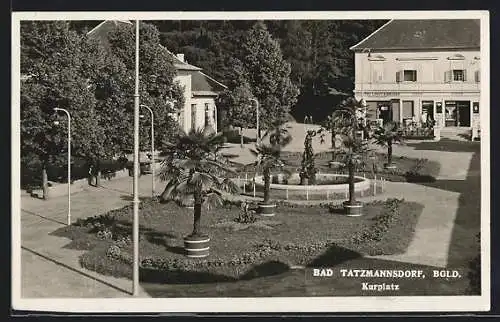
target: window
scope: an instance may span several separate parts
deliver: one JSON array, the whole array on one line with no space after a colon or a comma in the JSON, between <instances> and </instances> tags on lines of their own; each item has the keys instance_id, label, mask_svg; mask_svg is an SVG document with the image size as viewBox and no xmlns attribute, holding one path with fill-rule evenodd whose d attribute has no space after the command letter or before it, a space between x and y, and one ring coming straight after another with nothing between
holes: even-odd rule
<instances>
[{"instance_id":1,"label":"window","mask_svg":"<svg viewBox=\"0 0 500 322\"><path fill-rule=\"evenodd\" d=\"M182 108L179 112L178 110L177 117L178 123L180 127L184 128L184 111Z\"/></svg>"},{"instance_id":2,"label":"window","mask_svg":"<svg viewBox=\"0 0 500 322\"><path fill-rule=\"evenodd\" d=\"M403 80L406 82L416 82L417 80L417 71L415 70L404 70L403 73Z\"/></svg>"},{"instance_id":3,"label":"window","mask_svg":"<svg viewBox=\"0 0 500 322\"><path fill-rule=\"evenodd\" d=\"M465 70L454 70L452 71L453 75L453 81L464 81L466 80L465 75Z\"/></svg>"},{"instance_id":4,"label":"window","mask_svg":"<svg viewBox=\"0 0 500 322\"><path fill-rule=\"evenodd\" d=\"M197 129L197 124L196 115L197 113L196 108L196 104L191 104L191 128L193 129Z\"/></svg>"},{"instance_id":5,"label":"window","mask_svg":"<svg viewBox=\"0 0 500 322\"><path fill-rule=\"evenodd\" d=\"M209 104L207 103L205 103L205 121L204 119L205 123L204 126L208 126L210 123L209 106Z\"/></svg>"},{"instance_id":6,"label":"window","mask_svg":"<svg viewBox=\"0 0 500 322\"><path fill-rule=\"evenodd\" d=\"M403 82L401 81L408 82L416 82L417 80L417 71L415 70L404 70L396 73L396 82Z\"/></svg>"},{"instance_id":7,"label":"window","mask_svg":"<svg viewBox=\"0 0 500 322\"><path fill-rule=\"evenodd\" d=\"M378 82L382 82L383 80L383 65L379 62L375 62L373 63L372 64L372 82L376 83Z\"/></svg>"},{"instance_id":8,"label":"window","mask_svg":"<svg viewBox=\"0 0 500 322\"><path fill-rule=\"evenodd\" d=\"M480 72L481 71L477 70L475 72L475 80L478 84L480 81Z\"/></svg>"}]
</instances>

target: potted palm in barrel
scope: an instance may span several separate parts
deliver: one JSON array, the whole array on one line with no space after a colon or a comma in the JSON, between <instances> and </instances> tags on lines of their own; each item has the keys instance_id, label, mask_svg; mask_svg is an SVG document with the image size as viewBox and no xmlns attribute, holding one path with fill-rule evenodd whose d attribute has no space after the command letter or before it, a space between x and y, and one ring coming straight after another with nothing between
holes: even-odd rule
<instances>
[{"instance_id":1,"label":"potted palm in barrel","mask_svg":"<svg viewBox=\"0 0 500 322\"><path fill-rule=\"evenodd\" d=\"M255 149L250 149L251 153L257 158L255 165L257 172L262 172L264 184L264 194L263 201L258 206L259 213L264 216L274 216L275 214L276 204L270 201L270 194L271 174L272 170L277 169L282 170L285 164L281 157L282 149L291 142L292 138L287 131L279 126L276 126L273 130L268 132L265 134L261 143L256 144ZM269 139L269 143L263 143L267 136Z\"/></svg>"},{"instance_id":2,"label":"potted palm in barrel","mask_svg":"<svg viewBox=\"0 0 500 322\"><path fill-rule=\"evenodd\" d=\"M387 163L383 164L386 169L395 169L396 165L392 162L393 150L393 144L401 143L402 139L402 135L397 123L393 122L387 122L387 123L379 127L375 130L374 135L375 143L381 146L387 147Z\"/></svg>"},{"instance_id":3,"label":"potted palm in barrel","mask_svg":"<svg viewBox=\"0 0 500 322\"><path fill-rule=\"evenodd\" d=\"M229 166L227 160L218 153L223 146L224 140L222 133L214 133L210 131L197 129L186 133L182 131L176 136L174 143L167 143L165 150L166 157L163 161L159 176L161 180L166 181L166 186L160 198L164 200L172 200L184 205L187 200L194 200L193 205L194 220L192 233L184 238L186 253L187 257L205 257L209 255L209 245L210 237L201 230L202 205L206 203L213 204L222 203L224 194L238 192L239 188L227 175L232 172Z\"/></svg>"},{"instance_id":4,"label":"potted palm in barrel","mask_svg":"<svg viewBox=\"0 0 500 322\"><path fill-rule=\"evenodd\" d=\"M333 117L337 119L336 124L340 124L339 132L342 144L341 150L337 153L345 164L348 172L348 185L349 199L343 203L344 210L348 216L358 216L362 215L362 210L363 204L356 200L355 185L355 173L357 169L365 164L365 160L368 152L368 142L363 137L362 133L364 125L363 120L356 116L358 109L362 107L359 102L352 98L343 102L339 108L333 113Z\"/></svg>"}]
</instances>

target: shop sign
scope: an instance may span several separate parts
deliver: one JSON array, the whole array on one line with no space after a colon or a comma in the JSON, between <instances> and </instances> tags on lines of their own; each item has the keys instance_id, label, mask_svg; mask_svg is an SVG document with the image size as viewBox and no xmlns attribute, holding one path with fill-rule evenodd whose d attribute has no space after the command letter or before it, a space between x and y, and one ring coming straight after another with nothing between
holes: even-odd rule
<instances>
[{"instance_id":1,"label":"shop sign","mask_svg":"<svg viewBox=\"0 0 500 322\"><path fill-rule=\"evenodd\" d=\"M376 91L378 92L367 92L363 93L367 95L368 96L384 97L391 96L399 96L399 93L397 92L380 92Z\"/></svg>"},{"instance_id":2,"label":"shop sign","mask_svg":"<svg viewBox=\"0 0 500 322\"><path fill-rule=\"evenodd\" d=\"M436 102L436 113L442 113L442 102Z\"/></svg>"},{"instance_id":3,"label":"shop sign","mask_svg":"<svg viewBox=\"0 0 500 322\"><path fill-rule=\"evenodd\" d=\"M473 102L473 113L477 113L475 114L479 113L479 102Z\"/></svg>"}]
</instances>

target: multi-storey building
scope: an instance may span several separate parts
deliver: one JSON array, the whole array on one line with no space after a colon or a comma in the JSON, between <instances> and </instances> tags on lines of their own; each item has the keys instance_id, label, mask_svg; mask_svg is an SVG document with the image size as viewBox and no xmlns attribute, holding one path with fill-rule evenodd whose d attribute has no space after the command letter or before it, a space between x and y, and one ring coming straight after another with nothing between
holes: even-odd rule
<instances>
[{"instance_id":1,"label":"multi-storey building","mask_svg":"<svg viewBox=\"0 0 500 322\"><path fill-rule=\"evenodd\" d=\"M366 115L368 119L390 120L403 123L413 121L421 124L433 120L438 128L447 127L472 127L478 125L480 105L480 20L455 19L457 20L391 20L350 49L355 52L355 96L358 100L363 99L367 102Z\"/></svg>"},{"instance_id":2,"label":"multi-storey building","mask_svg":"<svg viewBox=\"0 0 500 322\"><path fill-rule=\"evenodd\" d=\"M162 47L167 53L173 57L173 62L177 72L174 81L178 82L184 89L184 105L182 109L178 111L177 115L172 115L178 121L181 128L187 132L193 128L202 128L209 125L217 131L218 129L217 108L215 103L217 96L227 87L201 71L202 69L185 61L184 54L174 54L167 49ZM129 21L105 20L87 33L88 37L92 37L98 39L105 44L107 41L107 33L120 24L133 24Z\"/></svg>"}]
</instances>

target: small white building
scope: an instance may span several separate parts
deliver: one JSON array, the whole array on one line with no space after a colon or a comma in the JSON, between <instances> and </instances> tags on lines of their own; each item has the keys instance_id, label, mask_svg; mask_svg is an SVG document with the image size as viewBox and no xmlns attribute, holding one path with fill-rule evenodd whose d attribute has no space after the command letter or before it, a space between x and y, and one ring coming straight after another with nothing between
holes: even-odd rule
<instances>
[{"instance_id":1,"label":"small white building","mask_svg":"<svg viewBox=\"0 0 500 322\"><path fill-rule=\"evenodd\" d=\"M202 128L209 125L217 131L218 129L217 109L215 101L219 94L227 87L211 77L203 73L201 68L189 64L185 59L183 54L174 54L162 46L162 47L168 54L173 56L174 66L177 70L177 74L174 80L180 83L184 88L184 107L174 116L178 121L181 128L187 132L193 128ZM106 41L106 34L119 24L133 24L129 21L111 20L105 20L87 33L88 36L98 38L102 41Z\"/></svg>"},{"instance_id":2,"label":"small white building","mask_svg":"<svg viewBox=\"0 0 500 322\"><path fill-rule=\"evenodd\" d=\"M455 20L391 20L357 44L349 48L355 52L355 96L357 100L364 99L367 103L367 118L373 120L380 119L405 123L411 121L421 123L433 119L438 127L473 127L479 124L480 88L480 20L453 19Z\"/></svg>"}]
</instances>

